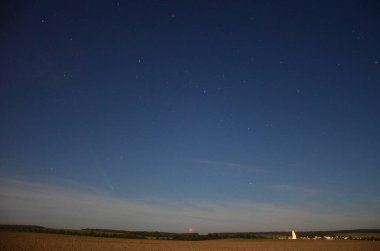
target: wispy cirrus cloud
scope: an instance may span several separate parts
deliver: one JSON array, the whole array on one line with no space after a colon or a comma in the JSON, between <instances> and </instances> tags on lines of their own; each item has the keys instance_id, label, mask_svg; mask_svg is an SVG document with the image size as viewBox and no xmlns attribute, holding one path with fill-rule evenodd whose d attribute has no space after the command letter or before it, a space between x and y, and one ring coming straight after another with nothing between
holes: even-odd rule
<instances>
[{"instance_id":1,"label":"wispy cirrus cloud","mask_svg":"<svg viewBox=\"0 0 380 251\"><path fill-rule=\"evenodd\" d=\"M189 225L201 233L212 232L235 231L263 231L286 230L293 228L303 230L380 227L378 214L369 212L330 213L316 212L300 208L279 206L274 204L243 201L227 201L221 202L188 200L184 199L173 201L160 199L159 203L153 200L136 200L83 191L62 187L20 180L0 179L0 222L12 224L34 224L55 227L78 228L90 227L137 230L151 230L183 232Z\"/></svg>"},{"instance_id":2,"label":"wispy cirrus cloud","mask_svg":"<svg viewBox=\"0 0 380 251\"><path fill-rule=\"evenodd\" d=\"M306 195L311 196L309 195L314 195L318 194L322 192L320 189L311 188L299 186L287 184L277 184L272 186L271 187L271 188L277 191L281 191L293 193L295 194Z\"/></svg>"},{"instance_id":3,"label":"wispy cirrus cloud","mask_svg":"<svg viewBox=\"0 0 380 251\"><path fill-rule=\"evenodd\" d=\"M193 158L192 160L191 158L191 162L198 164L203 164L201 165L209 166L214 168L218 168L227 170L231 170L238 171L236 170L245 171L250 171L266 173L273 173L269 170L249 165L241 164L240 163L228 162L218 161L205 159L201 159Z\"/></svg>"}]
</instances>

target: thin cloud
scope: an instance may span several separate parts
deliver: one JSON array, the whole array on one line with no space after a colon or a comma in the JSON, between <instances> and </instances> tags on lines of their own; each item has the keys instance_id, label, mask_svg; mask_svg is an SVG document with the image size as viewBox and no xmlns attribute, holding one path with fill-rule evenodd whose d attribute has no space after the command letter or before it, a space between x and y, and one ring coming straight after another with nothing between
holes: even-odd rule
<instances>
[{"instance_id":1,"label":"thin cloud","mask_svg":"<svg viewBox=\"0 0 380 251\"><path fill-rule=\"evenodd\" d=\"M309 195L307 196L314 195L321 193L321 190L317 189L302 187L303 186L298 186L286 184L279 184L271 186L271 188L278 191L282 191L294 193L304 195Z\"/></svg>"},{"instance_id":2,"label":"thin cloud","mask_svg":"<svg viewBox=\"0 0 380 251\"><path fill-rule=\"evenodd\" d=\"M273 173L270 171L265 169L247 165L237 163L229 162L224 162L211 160L201 159L192 159L190 160L194 163L202 164L207 166L211 166L215 168L219 168L228 170L232 170L237 171L235 170L246 171L251 171L267 173Z\"/></svg>"}]
</instances>

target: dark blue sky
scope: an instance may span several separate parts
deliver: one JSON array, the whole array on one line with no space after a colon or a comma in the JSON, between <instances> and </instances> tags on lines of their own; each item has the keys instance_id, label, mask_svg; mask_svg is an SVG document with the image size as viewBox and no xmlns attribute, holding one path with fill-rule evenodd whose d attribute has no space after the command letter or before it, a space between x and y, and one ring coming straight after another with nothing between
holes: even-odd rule
<instances>
[{"instance_id":1,"label":"dark blue sky","mask_svg":"<svg viewBox=\"0 0 380 251\"><path fill-rule=\"evenodd\" d=\"M93 226L166 230L180 232L191 226L198 231L241 231L301 229L323 229L380 227L380 113L380 3L374 1L26 1L5 3L1 8L0 74L0 170L2 189L1 222L42 224L54 226L81 227ZM94 209L115 200L122 205L104 208L102 222L75 197L79 192L92 199ZM131 205L142 209L125 217L118 210ZM45 186L57 192L42 196ZM62 195L63 200L53 203L49 198ZM54 205L63 208L59 213L50 208ZM77 220L74 214L80 210L84 212ZM114 210L118 211L112 219L106 218ZM82 215L93 215L86 222Z\"/></svg>"}]
</instances>

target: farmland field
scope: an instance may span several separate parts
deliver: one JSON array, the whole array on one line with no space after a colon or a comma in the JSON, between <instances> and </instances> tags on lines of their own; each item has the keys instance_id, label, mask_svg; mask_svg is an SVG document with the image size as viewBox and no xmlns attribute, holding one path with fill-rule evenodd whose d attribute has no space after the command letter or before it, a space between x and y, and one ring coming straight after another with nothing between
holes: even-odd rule
<instances>
[{"instance_id":1,"label":"farmland field","mask_svg":"<svg viewBox=\"0 0 380 251\"><path fill-rule=\"evenodd\" d=\"M27 250L29 251L46 250L52 251L57 250L63 251L70 250L74 251L79 250L83 251L90 250L98 251L103 250L110 250L114 251L121 250L135 251L139 250L146 251L215 251L219 250L224 251L232 251L265 250L263 251L292 250L298 251L307 250L314 250L339 251L337 250L352 251L361 250L365 251L380 250L380 241L330 241L322 240L318 241L308 240L253 240L233 239L221 240L199 241L176 241L125 239L90 237L50 234L17 232L0 232L0 251Z\"/></svg>"}]
</instances>

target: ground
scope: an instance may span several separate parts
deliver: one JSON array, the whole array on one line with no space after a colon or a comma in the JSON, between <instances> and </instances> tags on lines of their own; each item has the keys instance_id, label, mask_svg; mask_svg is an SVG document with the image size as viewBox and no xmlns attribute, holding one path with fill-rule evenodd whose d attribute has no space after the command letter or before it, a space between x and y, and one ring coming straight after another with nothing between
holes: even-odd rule
<instances>
[{"instance_id":1,"label":"ground","mask_svg":"<svg viewBox=\"0 0 380 251\"><path fill-rule=\"evenodd\" d=\"M53 251L64 251L68 250L77 251L105 251L110 250L115 251L122 250L135 251L139 250L146 251L215 251L253 251L257 250L270 251L288 251L292 250L303 251L315 251L319 250L330 251L348 251L376 251L380 250L380 241L333 241L321 240L317 241L311 240L248 240L236 239L203 241L176 241L123 239L75 236L37 233L15 232L0 232L0 251L17 251L21 250L36 251L42 251L46 250Z\"/></svg>"}]
</instances>

